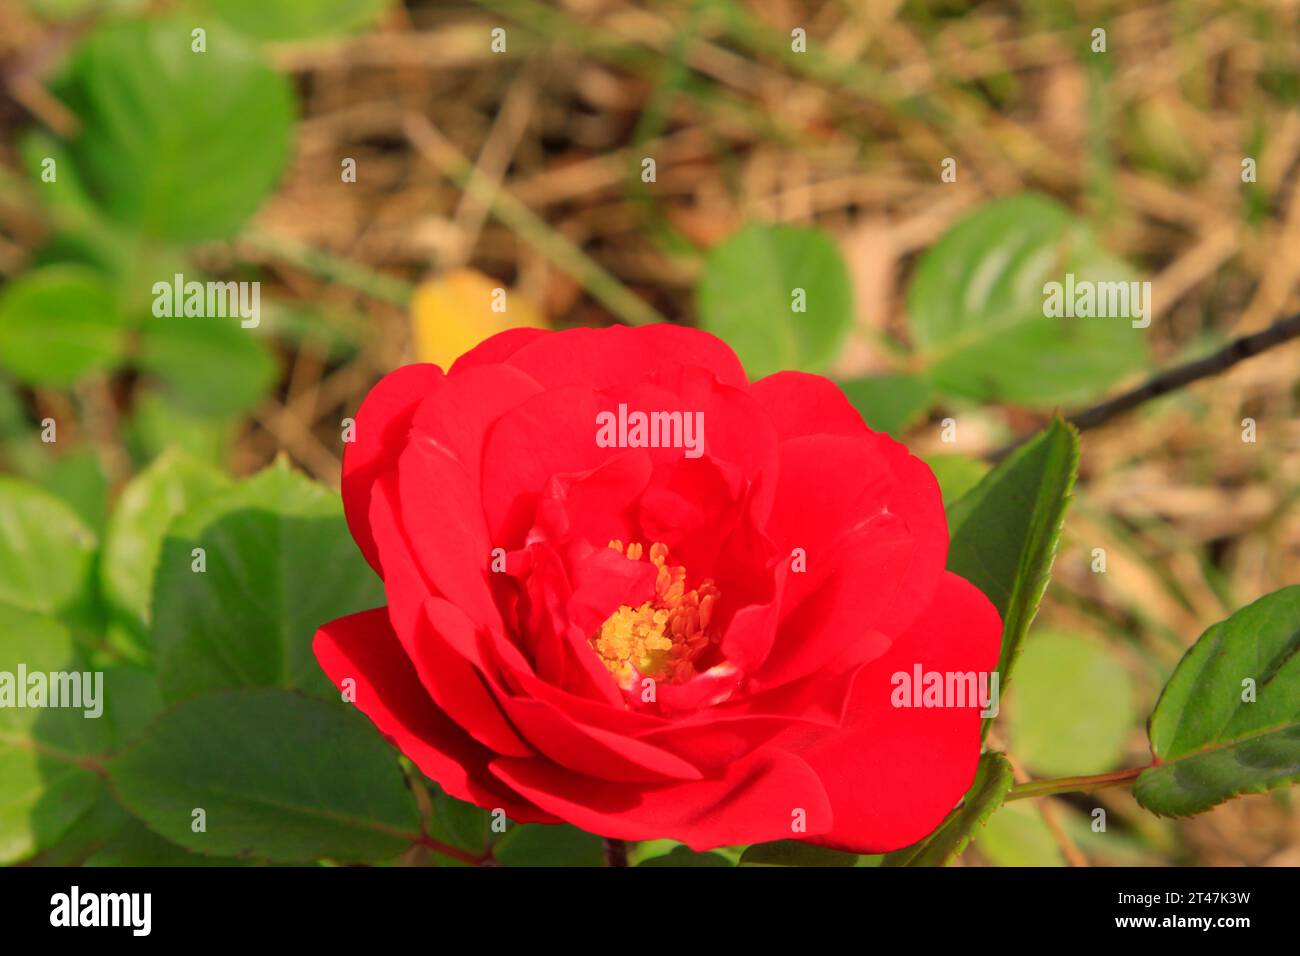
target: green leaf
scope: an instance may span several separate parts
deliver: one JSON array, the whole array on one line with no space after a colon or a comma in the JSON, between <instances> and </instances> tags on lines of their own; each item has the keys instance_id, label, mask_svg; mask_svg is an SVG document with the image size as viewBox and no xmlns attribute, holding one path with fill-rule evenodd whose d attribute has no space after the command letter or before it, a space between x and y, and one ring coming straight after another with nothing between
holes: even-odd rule
<instances>
[{"instance_id":1,"label":"green leaf","mask_svg":"<svg viewBox=\"0 0 1300 956\"><path fill-rule=\"evenodd\" d=\"M786 369L821 371L837 354L852 322L852 289L848 272L834 240L820 231L792 227L752 224L718 245L711 251L698 291L700 326L728 341L753 379ZM806 311L795 311L795 290L803 290Z\"/></svg>"},{"instance_id":2,"label":"green leaf","mask_svg":"<svg viewBox=\"0 0 1300 956\"><path fill-rule=\"evenodd\" d=\"M1129 267L1106 253L1090 230L1065 207L1040 195L1026 194L988 203L958 223L921 257L907 295L910 326L931 378L942 390L982 401L1002 399L1036 407L1083 400L1146 363L1146 329L1134 328L1129 317L1056 318L1045 315L1045 283L1064 282L1067 272L1090 282L1128 282L1136 278Z\"/></svg>"},{"instance_id":3,"label":"green leaf","mask_svg":"<svg viewBox=\"0 0 1300 956\"><path fill-rule=\"evenodd\" d=\"M648 858L637 864L642 867L730 868L735 865L722 854L711 852L696 853L684 846L676 846L669 853Z\"/></svg>"},{"instance_id":4,"label":"green leaf","mask_svg":"<svg viewBox=\"0 0 1300 956\"><path fill-rule=\"evenodd\" d=\"M185 242L230 237L252 214L275 185L286 160L294 113L293 96L287 80L264 64L256 51L235 33L207 22L206 52L191 52L193 17L109 22L90 33L76 50L69 71L56 91L78 116L81 126L70 147L82 179L112 219L151 235Z\"/></svg>"},{"instance_id":5,"label":"green leaf","mask_svg":"<svg viewBox=\"0 0 1300 956\"><path fill-rule=\"evenodd\" d=\"M133 666L112 666L103 671L103 716L96 721L105 725L104 729L97 727L98 739L89 749L96 752L121 749L138 737L162 711L162 703L152 672ZM107 845L113 842L122 848L120 837L132 819L105 788L101 787L99 799L64 835L57 843L31 860L34 865L51 866L81 865Z\"/></svg>"},{"instance_id":6,"label":"green leaf","mask_svg":"<svg viewBox=\"0 0 1300 956\"><path fill-rule=\"evenodd\" d=\"M30 432L26 410L23 402L16 393L13 385L0 377L0 439L27 438Z\"/></svg>"},{"instance_id":7,"label":"green leaf","mask_svg":"<svg viewBox=\"0 0 1300 956\"><path fill-rule=\"evenodd\" d=\"M1127 739L1136 722L1132 685L1127 670L1098 643L1076 635L1049 632L1036 634L1027 642L1017 668L1018 679L1014 698L1008 710L1009 735L1015 752L1024 766L1046 776L1067 776L1100 773L1114 768L1123 756Z\"/></svg>"},{"instance_id":8,"label":"green leaf","mask_svg":"<svg viewBox=\"0 0 1300 956\"><path fill-rule=\"evenodd\" d=\"M990 466L983 461L956 454L934 454L924 456L925 463L930 467L938 482L945 507L949 508L975 486L990 471Z\"/></svg>"},{"instance_id":9,"label":"green leaf","mask_svg":"<svg viewBox=\"0 0 1300 956\"><path fill-rule=\"evenodd\" d=\"M944 866L961 854L974 836L977 828L985 824L1014 784L1011 766L1001 753L986 753L981 756L974 781L961 802L930 835L913 845L885 855L882 866Z\"/></svg>"},{"instance_id":10,"label":"green leaf","mask_svg":"<svg viewBox=\"0 0 1300 956\"><path fill-rule=\"evenodd\" d=\"M214 468L177 451L167 451L132 480L123 491L108 525L100 571L102 589L112 615L114 625L121 628L128 643L139 648L147 647L154 576L166 531L176 517L229 487L230 481Z\"/></svg>"},{"instance_id":11,"label":"green leaf","mask_svg":"<svg viewBox=\"0 0 1300 956\"><path fill-rule=\"evenodd\" d=\"M122 750L143 735L164 710L164 705L155 675L151 670L133 665L115 665L104 670L106 712L110 723L114 750Z\"/></svg>"},{"instance_id":12,"label":"green leaf","mask_svg":"<svg viewBox=\"0 0 1300 956\"><path fill-rule=\"evenodd\" d=\"M137 9L144 4L146 0L26 0L26 6L33 12L43 18L54 20L64 20L88 13L93 12L101 15L109 11L120 12Z\"/></svg>"},{"instance_id":13,"label":"green leaf","mask_svg":"<svg viewBox=\"0 0 1300 956\"><path fill-rule=\"evenodd\" d=\"M164 381L183 409L204 416L234 416L251 410L262 400L275 380L278 368L260 334L253 330L243 328L238 317L172 317L150 319L143 329L143 340L139 361L142 368Z\"/></svg>"},{"instance_id":14,"label":"green leaf","mask_svg":"<svg viewBox=\"0 0 1300 956\"><path fill-rule=\"evenodd\" d=\"M1144 807L1158 814L1177 816L1198 813L1237 795L1262 792L1300 780L1300 586L1292 586L1265 596L1208 629L1180 661L1159 699L1149 723L1151 747L1159 766L1143 771L1135 784L1135 796Z\"/></svg>"},{"instance_id":15,"label":"green leaf","mask_svg":"<svg viewBox=\"0 0 1300 956\"><path fill-rule=\"evenodd\" d=\"M343 861L367 861L395 857L420 835L418 813L392 750L363 718L342 706L279 690L261 689L207 695L181 704L164 715L136 745L107 763L111 782L123 804L157 833L181 847L201 854L291 862L328 858ZM194 832L195 809L204 810L206 831Z\"/></svg>"},{"instance_id":16,"label":"green leaf","mask_svg":"<svg viewBox=\"0 0 1300 956\"><path fill-rule=\"evenodd\" d=\"M39 268L10 283L0 298L0 365L24 381L35 385L69 386L86 374L111 368L122 357L123 331L110 287L95 272L81 266L61 265Z\"/></svg>"},{"instance_id":17,"label":"green leaf","mask_svg":"<svg viewBox=\"0 0 1300 956\"><path fill-rule=\"evenodd\" d=\"M53 706L50 691L41 707L19 706L20 701L26 701L25 687L18 683L21 667L28 680L40 673L48 685L50 673L86 672L68 629L54 619L0 604L0 733L0 779L3 783L3 797L0 801L0 864L16 861L55 845L99 799L103 781L83 760L106 750L112 738L108 719L87 716L88 701L82 700L83 707Z\"/></svg>"},{"instance_id":18,"label":"green leaf","mask_svg":"<svg viewBox=\"0 0 1300 956\"><path fill-rule=\"evenodd\" d=\"M22 609L74 618L81 616L91 603L94 566L97 544L95 536L66 504L29 483L0 475L0 602Z\"/></svg>"},{"instance_id":19,"label":"green leaf","mask_svg":"<svg viewBox=\"0 0 1300 956\"><path fill-rule=\"evenodd\" d=\"M1042 432L1019 448L950 508L947 514L951 538L947 568L977 586L999 610L1004 626L998 669L1001 691L1005 691L1020 645L1035 615L1049 580L1066 508L1078 469L1078 436L1074 428L1058 418Z\"/></svg>"},{"instance_id":20,"label":"green leaf","mask_svg":"<svg viewBox=\"0 0 1300 956\"><path fill-rule=\"evenodd\" d=\"M321 37L349 33L370 24L391 4L393 0L277 0L273 4L260 0L200 0L192 5L199 9L209 8L230 25L249 36L266 40L280 41Z\"/></svg>"},{"instance_id":21,"label":"green leaf","mask_svg":"<svg viewBox=\"0 0 1300 956\"><path fill-rule=\"evenodd\" d=\"M100 786L98 799L53 846L24 861L27 865L40 866L80 866L91 856L116 836L132 818L116 802L107 788Z\"/></svg>"},{"instance_id":22,"label":"green leaf","mask_svg":"<svg viewBox=\"0 0 1300 956\"><path fill-rule=\"evenodd\" d=\"M933 392L931 384L923 378L906 374L890 374L857 379L840 383L843 392L871 429L897 436L900 431L914 421L928 408Z\"/></svg>"},{"instance_id":23,"label":"green leaf","mask_svg":"<svg viewBox=\"0 0 1300 956\"><path fill-rule=\"evenodd\" d=\"M137 820L128 818L125 824L86 860L84 865L94 867L167 867L242 866L249 865L249 861L222 857L206 856L189 851L161 837Z\"/></svg>"},{"instance_id":24,"label":"green leaf","mask_svg":"<svg viewBox=\"0 0 1300 956\"><path fill-rule=\"evenodd\" d=\"M171 528L164 541L153 591L153 636L160 683L167 701L176 701L206 691L247 687L301 688L334 699L338 693L321 672L310 647L316 628L329 620L386 603L381 582L365 562L348 532L338 495L278 464L182 516ZM194 548L203 548L206 571L194 572Z\"/></svg>"},{"instance_id":25,"label":"green leaf","mask_svg":"<svg viewBox=\"0 0 1300 956\"><path fill-rule=\"evenodd\" d=\"M78 175L76 165L66 144L41 128L32 128L24 134L19 144L20 156L30 181L29 189L41 202L51 232L35 254L34 263L45 265L76 263L87 266L115 282L118 311L129 320L133 312L130 304L150 287L149 273L144 271L151 257L145 254L144 243L140 236L107 219ZM54 182L46 181L48 162L53 164Z\"/></svg>"},{"instance_id":26,"label":"green leaf","mask_svg":"<svg viewBox=\"0 0 1300 956\"><path fill-rule=\"evenodd\" d=\"M455 847L478 854L485 853L494 835L490 829L491 819L488 811L467 802L456 799L448 795L435 785L430 785L430 794L433 811L429 827L430 836Z\"/></svg>"},{"instance_id":27,"label":"green leaf","mask_svg":"<svg viewBox=\"0 0 1300 956\"><path fill-rule=\"evenodd\" d=\"M742 854L739 865L748 866L851 867L858 865L859 855L836 851L796 840L782 840L748 847Z\"/></svg>"},{"instance_id":28,"label":"green leaf","mask_svg":"<svg viewBox=\"0 0 1300 956\"><path fill-rule=\"evenodd\" d=\"M151 834L144 835L133 819L117 802L107 788L100 787L100 795L94 805L82 815L57 843L31 860L34 865L51 866L90 865L111 865L98 853L111 846L113 865L167 865L158 845L165 841ZM122 749L141 736L163 710L162 701L152 672L135 666L119 665L103 669L102 716L94 721L99 724L93 744L84 748L95 757ZM186 852L173 846L175 865L195 865L193 861L185 862ZM127 857L138 843L142 846L142 857L131 864Z\"/></svg>"},{"instance_id":29,"label":"green leaf","mask_svg":"<svg viewBox=\"0 0 1300 956\"><path fill-rule=\"evenodd\" d=\"M90 448L82 448L49 460L36 478L41 485L72 508L87 526L97 531L102 531L107 511L108 480L96 451Z\"/></svg>"},{"instance_id":30,"label":"green leaf","mask_svg":"<svg viewBox=\"0 0 1300 956\"><path fill-rule=\"evenodd\" d=\"M974 845L980 856L995 866L1028 867L1064 866L1066 862L1054 835L1043 818L1039 809L1027 801L1004 804L989 818Z\"/></svg>"},{"instance_id":31,"label":"green leaf","mask_svg":"<svg viewBox=\"0 0 1300 956\"><path fill-rule=\"evenodd\" d=\"M228 421L198 416L151 389L140 389L137 394L133 412L125 427L125 438L134 459L144 464L168 448L174 447L197 459L213 465L223 465L231 427Z\"/></svg>"},{"instance_id":32,"label":"green leaf","mask_svg":"<svg viewBox=\"0 0 1300 956\"><path fill-rule=\"evenodd\" d=\"M1057 801L1052 805L1059 824L1066 838L1096 867L1153 866L1167 865L1170 859L1181 857L1185 854L1184 845L1172 820L1161 819L1135 808L1122 818L1121 825L1098 830L1106 824L1103 808L1095 805L1090 808L1078 809L1071 803ZM1139 823L1137 827L1129 829L1133 822ZM1029 804L1035 801L1016 801Z\"/></svg>"},{"instance_id":33,"label":"green leaf","mask_svg":"<svg viewBox=\"0 0 1300 956\"><path fill-rule=\"evenodd\" d=\"M568 825L527 824L522 825L511 824L494 847L493 857L502 865L519 867L536 866L591 867L604 865L603 842L601 838Z\"/></svg>"}]
</instances>

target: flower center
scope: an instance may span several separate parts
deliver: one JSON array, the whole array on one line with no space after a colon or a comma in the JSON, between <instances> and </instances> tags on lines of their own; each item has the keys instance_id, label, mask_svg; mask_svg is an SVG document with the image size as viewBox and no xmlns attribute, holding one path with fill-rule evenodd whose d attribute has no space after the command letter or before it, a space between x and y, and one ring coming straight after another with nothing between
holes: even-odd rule
<instances>
[{"instance_id":1,"label":"flower center","mask_svg":"<svg viewBox=\"0 0 1300 956\"><path fill-rule=\"evenodd\" d=\"M622 605L602 625L590 642L606 667L625 690L630 690L638 677L676 684L687 681L696 674L695 662L719 638L708 630L719 591L711 579L704 579L696 589L686 590L686 568L668 564L668 548L657 541L649 547L648 560L658 569L654 598L636 607ZM633 541L624 548L622 541L614 540L608 546L633 560L640 560L647 556L641 544Z\"/></svg>"}]
</instances>

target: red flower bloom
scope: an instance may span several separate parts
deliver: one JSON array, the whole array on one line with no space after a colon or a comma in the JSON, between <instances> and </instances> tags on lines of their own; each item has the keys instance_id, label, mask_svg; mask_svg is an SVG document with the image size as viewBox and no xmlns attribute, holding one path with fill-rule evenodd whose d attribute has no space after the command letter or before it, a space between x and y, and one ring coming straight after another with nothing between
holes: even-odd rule
<instances>
[{"instance_id":1,"label":"red flower bloom","mask_svg":"<svg viewBox=\"0 0 1300 956\"><path fill-rule=\"evenodd\" d=\"M793 837L857 851L883 851L910 844L932 830L971 784L980 748L978 701L927 707L898 692L900 674L989 672L997 663L1001 626L997 612L975 587L944 569L949 538L937 484L929 468L890 438L870 431L831 381L804 373L780 373L751 384L728 346L700 330L660 326L559 332L515 330L493 337L459 359L446 375L434 365L407 365L384 378L364 401L344 460L343 497L349 528L386 587L388 606L327 623L315 636L315 654L332 681L355 680L356 704L418 766L452 795L528 823L566 821L606 837L678 839L697 849Z\"/></svg>"}]
</instances>

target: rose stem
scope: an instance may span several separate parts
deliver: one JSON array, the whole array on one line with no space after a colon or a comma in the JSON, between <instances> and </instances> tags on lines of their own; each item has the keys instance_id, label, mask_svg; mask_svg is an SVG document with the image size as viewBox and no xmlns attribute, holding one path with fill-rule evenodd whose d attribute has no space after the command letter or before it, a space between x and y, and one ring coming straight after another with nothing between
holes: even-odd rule
<instances>
[{"instance_id":1,"label":"rose stem","mask_svg":"<svg viewBox=\"0 0 1300 956\"><path fill-rule=\"evenodd\" d=\"M1130 782L1148 767L1139 767L1098 775L1069 777L1034 781L1014 786L1004 798L1004 802L1021 799L1071 792L1085 793Z\"/></svg>"},{"instance_id":2,"label":"rose stem","mask_svg":"<svg viewBox=\"0 0 1300 956\"><path fill-rule=\"evenodd\" d=\"M626 840L612 838L604 838L604 853L607 865L611 867L628 867L628 850Z\"/></svg>"}]
</instances>

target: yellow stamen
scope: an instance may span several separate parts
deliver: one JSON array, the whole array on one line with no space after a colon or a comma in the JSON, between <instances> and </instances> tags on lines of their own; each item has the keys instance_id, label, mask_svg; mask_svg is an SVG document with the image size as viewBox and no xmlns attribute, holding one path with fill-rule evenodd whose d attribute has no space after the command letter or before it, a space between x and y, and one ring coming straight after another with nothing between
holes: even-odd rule
<instances>
[{"instance_id":1,"label":"yellow stamen","mask_svg":"<svg viewBox=\"0 0 1300 956\"><path fill-rule=\"evenodd\" d=\"M629 689L638 675L675 684L688 680L696 673L694 663L717 637L708 630L719 591L713 581L706 578L697 588L686 590L686 568L668 564L668 548L657 541L648 550L649 561L658 569L654 598L634 608L624 604L602 624L599 633L591 638L591 644L606 667L625 689ZM639 542L631 542L625 547L621 541L613 539L608 546L632 560L640 560L647 553Z\"/></svg>"}]
</instances>

